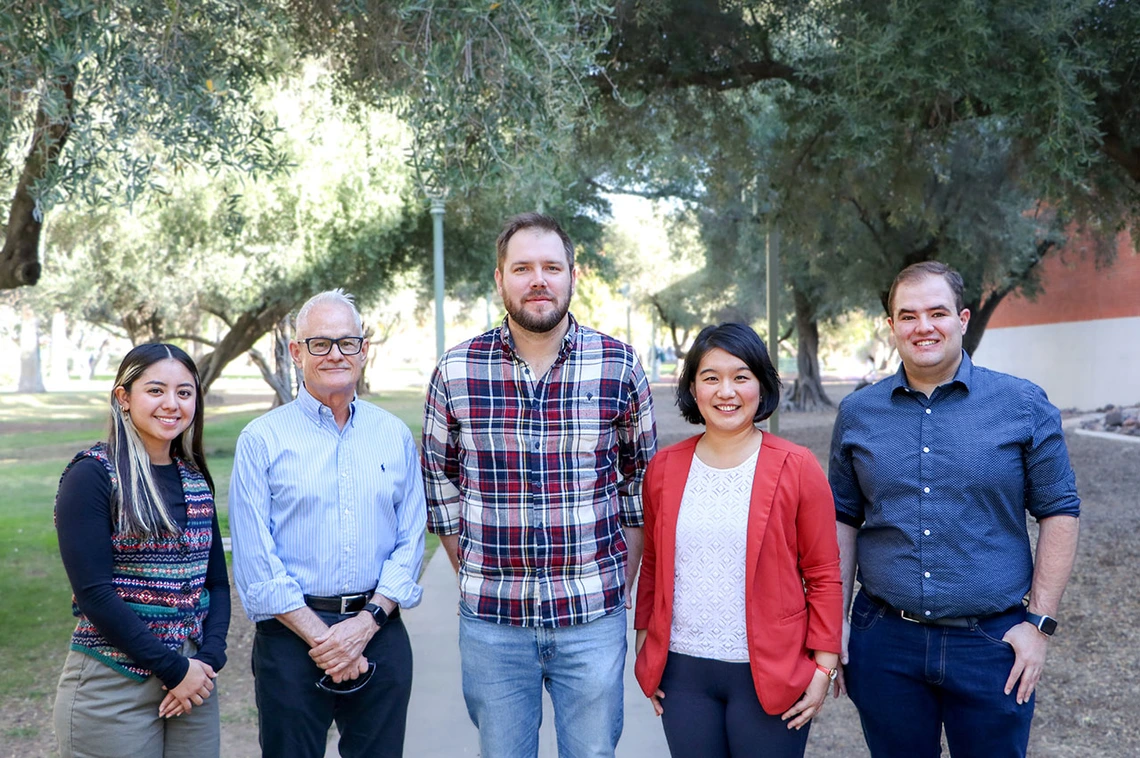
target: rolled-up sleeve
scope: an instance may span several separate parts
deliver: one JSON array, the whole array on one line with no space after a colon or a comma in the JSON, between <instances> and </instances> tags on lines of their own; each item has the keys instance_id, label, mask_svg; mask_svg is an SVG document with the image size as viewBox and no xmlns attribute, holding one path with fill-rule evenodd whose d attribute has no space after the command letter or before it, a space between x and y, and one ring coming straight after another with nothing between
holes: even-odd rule
<instances>
[{"instance_id":1,"label":"rolled-up sleeve","mask_svg":"<svg viewBox=\"0 0 1140 758\"><path fill-rule=\"evenodd\" d=\"M635 528L643 527L644 521L641 493L646 470L656 451L657 441L651 391L647 378L639 362L634 357L629 384L629 405L624 421L618 428L618 470L621 478L618 483L619 517L623 526Z\"/></svg>"},{"instance_id":2,"label":"rolled-up sleeve","mask_svg":"<svg viewBox=\"0 0 1140 758\"><path fill-rule=\"evenodd\" d=\"M860 528L864 521L866 499L859 484L856 474L852 455L847 447L845 419L851 409L841 402L838 414L833 428L830 449L827 478L833 495L836 520L854 528Z\"/></svg>"},{"instance_id":3,"label":"rolled-up sleeve","mask_svg":"<svg viewBox=\"0 0 1140 758\"><path fill-rule=\"evenodd\" d=\"M254 621L295 610L304 605L304 595L298 582L288 574L276 551L270 527L272 498L269 483L269 461L266 445L260 437L246 429L238 438L229 492L229 509L233 548L234 579L247 615Z\"/></svg>"},{"instance_id":4,"label":"rolled-up sleeve","mask_svg":"<svg viewBox=\"0 0 1140 758\"><path fill-rule=\"evenodd\" d=\"M397 530L395 546L389 556L382 564L377 584L377 592L407 608L418 605L422 597L422 587L416 583L423 565L424 543L424 532L427 513L419 457L410 432L406 432L404 443L404 456L405 473L402 491L393 493L393 499L397 520Z\"/></svg>"},{"instance_id":5,"label":"rolled-up sleeve","mask_svg":"<svg viewBox=\"0 0 1140 758\"><path fill-rule=\"evenodd\" d=\"M425 492L428 530L438 535L456 535L459 531L461 507L460 476L459 424L449 410L446 382L443 374L444 364L440 364L433 374L429 387L425 404L422 437L423 482Z\"/></svg>"},{"instance_id":6,"label":"rolled-up sleeve","mask_svg":"<svg viewBox=\"0 0 1140 758\"><path fill-rule=\"evenodd\" d=\"M1032 427L1025 453L1026 479L1026 508L1037 520L1059 515L1080 517L1080 500L1077 492L1075 476L1072 468L1059 412L1048 400L1045 391L1035 385L1029 385L1028 392L1029 417Z\"/></svg>"}]
</instances>

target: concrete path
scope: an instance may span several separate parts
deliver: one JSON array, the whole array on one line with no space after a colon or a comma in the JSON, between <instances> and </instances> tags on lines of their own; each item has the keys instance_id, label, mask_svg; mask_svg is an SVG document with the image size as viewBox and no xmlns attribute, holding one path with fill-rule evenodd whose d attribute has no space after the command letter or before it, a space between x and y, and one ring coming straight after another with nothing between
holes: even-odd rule
<instances>
[{"instance_id":1,"label":"concrete path","mask_svg":"<svg viewBox=\"0 0 1140 758\"><path fill-rule=\"evenodd\" d=\"M443 551L438 550L421 577L425 597L420 606L403 614L412 642L414 658L414 683L409 711L405 755L421 758L444 758L479 755L477 732L469 719L461 692L457 612L458 590L454 573ZM629 643L631 652L627 658L625 689L626 710L623 735L617 751L618 758L660 757L668 754L661 726L633 677L633 631L630 613ZM539 754L541 758L558 756L549 696L544 694L544 712Z\"/></svg>"}]
</instances>

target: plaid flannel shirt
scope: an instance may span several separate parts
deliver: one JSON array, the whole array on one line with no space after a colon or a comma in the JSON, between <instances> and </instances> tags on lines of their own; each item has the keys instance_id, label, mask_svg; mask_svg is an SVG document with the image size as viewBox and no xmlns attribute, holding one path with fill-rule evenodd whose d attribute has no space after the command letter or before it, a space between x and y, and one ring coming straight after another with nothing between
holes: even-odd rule
<instances>
[{"instance_id":1,"label":"plaid flannel shirt","mask_svg":"<svg viewBox=\"0 0 1140 758\"><path fill-rule=\"evenodd\" d=\"M461 600L477 616L500 624L553 627L589 622L619 608L624 603L627 547L621 526L642 528L641 488L644 471L657 446L649 383L631 346L579 325L572 317L558 356L546 375L538 380L515 350L506 324L447 351L433 374L426 403L423 430L423 463L430 532L459 536Z\"/></svg>"}]
</instances>

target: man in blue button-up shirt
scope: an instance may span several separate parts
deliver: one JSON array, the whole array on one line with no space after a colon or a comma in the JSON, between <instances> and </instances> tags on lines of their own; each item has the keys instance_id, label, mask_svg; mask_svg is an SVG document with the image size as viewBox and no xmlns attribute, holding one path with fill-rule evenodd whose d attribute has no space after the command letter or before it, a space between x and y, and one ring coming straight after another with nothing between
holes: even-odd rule
<instances>
[{"instance_id":1,"label":"man in blue button-up shirt","mask_svg":"<svg viewBox=\"0 0 1140 758\"><path fill-rule=\"evenodd\" d=\"M1074 561L1078 536L1079 500L1057 409L1036 384L975 366L961 347L971 314L963 306L962 276L938 262L923 262L901 271L888 297L889 323L903 364L896 375L843 400L833 432L829 476L835 496L846 608L850 602L857 567L862 589L851 608L842 682L859 710L868 745L874 758L939 756L943 727L953 756L1025 756L1036 687L1042 671L1057 609ZM1034 561L1026 525L1027 511L1041 527Z\"/></svg>"},{"instance_id":2,"label":"man in blue button-up shirt","mask_svg":"<svg viewBox=\"0 0 1140 758\"><path fill-rule=\"evenodd\" d=\"M419 458L410 430L393 415L356 397L356 387L368 350L360 316L348 295L338 290L317 294L300 309L290 352L305 381L295 400L251 422L238 439L229 495L230 524L233 534L235 580L247 615L258 624L252 652L261 746L264 756L324 757L328 730L334 719L339 729L341 755L401 756L412 677L411 647L398 610L418 605L423 591L417 582L423 558L426 509Z\"/></svg>"}]
</instances>

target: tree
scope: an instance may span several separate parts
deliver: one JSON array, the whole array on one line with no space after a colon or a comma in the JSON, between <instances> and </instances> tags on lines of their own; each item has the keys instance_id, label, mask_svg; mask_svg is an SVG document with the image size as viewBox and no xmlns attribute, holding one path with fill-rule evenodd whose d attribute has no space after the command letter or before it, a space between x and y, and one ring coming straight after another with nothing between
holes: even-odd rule
<instances>
[{"instance_id":1,"label":"tree","mask_svg":"<svg viewBox=\"0 0 1140 758\"><path fill-rule=\"evenodd\" d=\"M390 285L397 273L413 269L428 237L423 202L413 193L402 149L407 134L390 114L360 111L352 120L335 104L330 88L319 86L320 69L312 69L309 78L280 83L272 108L283 124L276 150L291 157L294 170L268 181L245 185L219 183L206 172L185 171L163 200L132 211L110 207L61 215L49 229L45 290L59 306L121 332L134 343L151 340L181 340L195 343L204 390L209 388L229 362L247 352L309 296L325 288L346 287L365 307ZM273 387L280 393L288 387L279 380ZM357 156L352 164L344 164L344 155Z\"/></svg>"},{"instance_id":2,"label":"tree","mask_svg":"<svg viewBox=\"0 0 1140 758\"><path fill-rule=\"evenodd\" d=\"M229 165L246 172L273 171L281 166L272 146L273 122L246 97L253 86L276 72L279 60L269 49L284 18L275 0L234 2L223 0L146 0L128 3L10 1L0 15L0 189L11 192L0 254L0 290L36 284L40 276L39 241L46 212L64 198L77 198L91 204L130 203L146 189L167 186L171 178L192 164L213 170Z\"/></svg>"}]
</instances>

